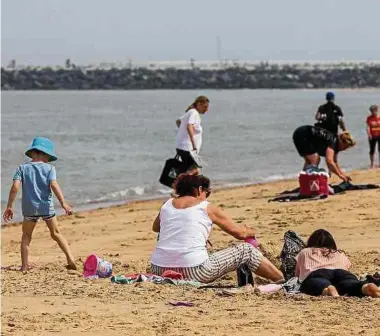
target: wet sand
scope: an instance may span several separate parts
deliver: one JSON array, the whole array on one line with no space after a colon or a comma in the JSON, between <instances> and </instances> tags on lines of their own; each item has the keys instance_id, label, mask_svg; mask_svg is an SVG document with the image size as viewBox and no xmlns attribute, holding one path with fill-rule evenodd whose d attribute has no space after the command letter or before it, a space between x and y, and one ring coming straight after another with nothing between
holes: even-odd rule
<instances>
[{"instance_id":1,"label":"wet sand","mask_svg":"<svg viewBox=\"0 0 380 336\"><path fill-rule=\"evenodd\" d=\"M380 335L380 300L349 298L314 298L303 295L288 297L281 293L268 295L248 294L226 297L211 289L201 290L189 287L178 287L167 285L140 284L134 285L114 285L108 280L86 280L79 274L65 270L65 257L51 238L44 223L40 222L35 231L30 251L33 268L26 276L15 270L20 264L19 247L21 228L19 224L10 225L2 229L2 266L12 268L2 271L2 329L4 334L23 335L43 335L53 333L57 335L122 335L126 334L145 335L328 335ZM359 275L380 270L380 190L353 191L330 197L326 200L268 204L268 200L283 190L295 188L298 183L294 180L217 191L212 194L210 201L221 206L239 223L253 226L258 231L258 238L271 253L275 262L283 243L281 238L287 230L292 229L305 238L316 228L327 228L335 237L339 247L346 251L353 263L352 271ZM162 202L156 200L79 213L69 217L61 216L59 220L61 230L69 242L80 266L87 255L93 252L114 263L114 274L146 272L156 240L156 234L151 231L151 226ZM355 183L380 183L380 169L351 173ZM211 235L213 246L210 251L227 247L235 239L215 228ZM182 300L194 302L194 307L172 307L168 305L168 300ZM231 273L222 279L223 283L236 284L235 274Z\"/></svg>"}]
</instances>

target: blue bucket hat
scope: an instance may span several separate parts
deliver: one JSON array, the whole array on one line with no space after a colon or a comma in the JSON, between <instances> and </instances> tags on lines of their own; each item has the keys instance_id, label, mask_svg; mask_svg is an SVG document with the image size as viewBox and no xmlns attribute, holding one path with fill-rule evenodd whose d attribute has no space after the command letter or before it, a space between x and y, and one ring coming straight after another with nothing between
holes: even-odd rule
<instances>
[{"instance_id":1,"label":"blue bucket hat","mask_svg":"<svg viewBox=\"0 0 380 336\"><path fill-rule=\"evenodd\" d=\"M30 155L30 151L34 150L38 150L48 155L49 157L49 162L56 161L57 157L54 152L54 145L52 141L46 138L42 137L35 137L32 142L32 143L26 151L25 154L26 156L31 157Z\"/></svg>"}]
</instances>

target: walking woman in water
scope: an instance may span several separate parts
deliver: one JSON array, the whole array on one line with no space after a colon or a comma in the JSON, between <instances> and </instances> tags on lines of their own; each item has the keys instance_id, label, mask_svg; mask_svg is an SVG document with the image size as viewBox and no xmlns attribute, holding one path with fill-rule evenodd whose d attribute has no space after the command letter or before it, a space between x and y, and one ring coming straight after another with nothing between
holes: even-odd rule
<instances>
[{"instance_id":1,"label":"walking woman in water","mask_svg":"<svg viewBox=\"0 0 380 336\"><path fill-rule=\"evenodd\" d=\"M199 173L198 169L199 167L192 154L198 155L200 151L202 143L202 136L203 130L201 124L201 119L200 115L205 114L209 108L209 99L205 96L198 96L195 100L187 109L185 114L175 121L179 129L176 138L176 147L177 153L180 157L188 173L194 174Z\"/></svg>"}]
</instances>

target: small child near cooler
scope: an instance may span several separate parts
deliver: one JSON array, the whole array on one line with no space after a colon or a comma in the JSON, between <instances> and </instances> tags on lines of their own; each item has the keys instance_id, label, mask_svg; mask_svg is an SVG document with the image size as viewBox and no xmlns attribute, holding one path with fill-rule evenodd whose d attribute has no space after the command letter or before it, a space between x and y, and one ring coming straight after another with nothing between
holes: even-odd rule
<instances>
[{"instance_id":1,"label":"small child near cooler","mask_svg":"<svg viewBox=\"0 0 380 336\"><path fill-rule=\"evenodd\" d=\"M72 214L72 209L65 201L61 190L56 180L56 171L54 166L48 163L57 160L54 150L54 145L50 140L42 137L36 137L25 153L29 157L33 160L18 167L13 178L13 184L10 190L7 207L3 216L5 223L8 223L13 217L13 205L20 186L22 184L22 211L24 219L22 225L21 254L22 265L20 270L25 274L28 270L28 263L29 247L34 229L39 219L42 218L45 222L50 232L52 239L56 241L64 253L68 264L66 268L76 270L75 262L67 242L59 230L53 202L52 190L53 191L67 215Z\"/></svg>"}]
</instances>

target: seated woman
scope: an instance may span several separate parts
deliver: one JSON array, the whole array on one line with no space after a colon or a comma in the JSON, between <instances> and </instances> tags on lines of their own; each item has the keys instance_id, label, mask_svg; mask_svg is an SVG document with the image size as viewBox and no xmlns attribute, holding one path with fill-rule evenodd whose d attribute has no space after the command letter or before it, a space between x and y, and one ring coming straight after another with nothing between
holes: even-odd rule
<instances>
[{"instance_id":1,"label":"seated woman","mask_svg":"<svg viewBox=\"0 0 380 336\"><path fill-rule=\"evenodd\" d=\"M303 249L296 257L296 274L301 282L301 292L311 295L316 296L324 295L336 297L343 295L359 297L368 296L376 298L380 298L380 287L373 283L368 283L368 281L359 281L357 277L348 271L351 264L348 258L343 251L338 250L333 237L328 231L321 229L314 232L309 238L307 244L307 248Z\"/></svg>"},{"instance_id":2,"label":"seated woman","mask_svg":"<svg viewBox=\"0 0 380 336\"><path fill-rule=\"evenodd\" d=\"M356 144L351 135L347 132L336 135L324 129L318 127L305 125L298 128L294 131L293 140L295 146L300 156L301 156L305 159L304 170L308 165L318 167L320 162L320 156L324 156L326 159L326 163L329 169L329 171L335 174L344 181L350 181L350 177L345 175L334 158L338 152L340 152L352 147Z\"/></svg>"},{"instance_id":3,"label":"seated woman","mask_svg":"<svg viewBox=\"0 0 380 336\"><path fill-rule=\"evenodd\" d=\"M169 270L180 272L185 279L194 280L205 283L209 283L232 271L236 271L242 264L247 264L250 270L260 276L274 281L283 280L283 275L271 262L262 255L260 251L247 242L217 252L209 256L205 246L214 223L224 231L239 240L243 240L256 236L253 229L236 225L220 208L209 203L206 199L211 193L209 178L199 175L189 175L183 174L178 177L175 188L178 198L170 199L162 206L159 214L153 224L153 232L159 232L159 239L151 260L151 269L154 274L161 275L164 271Z\"/></svg>"}]
</instances>

